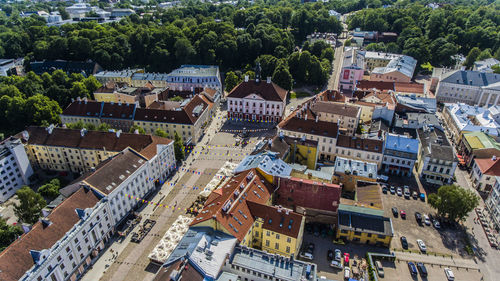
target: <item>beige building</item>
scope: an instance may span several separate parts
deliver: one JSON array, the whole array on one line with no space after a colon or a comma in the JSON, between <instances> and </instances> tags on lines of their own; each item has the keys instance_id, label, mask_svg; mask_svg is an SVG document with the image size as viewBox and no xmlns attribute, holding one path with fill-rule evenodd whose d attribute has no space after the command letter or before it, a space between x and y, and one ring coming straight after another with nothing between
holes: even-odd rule
<instances>
[{"instance_id":1,"label":"beige building","mask_svg":"<svg viewBox=\"0 0 500 281\"><path fill-rule=\"evenodd\" d=\"M159 100L159 96L163 96L161 94L169 90L166 88L157 88L152 84L148 82L144 86L140 87L119 87L117 83L113 82L109 82L94 92L94 97L96 101L101 102L125 103L128 104L136 104L144 108L150 106L154 102Z\"/></svg>"},{"instance_id":2,"label":"beige building","mask_svg":"<svg viewBox=\"0 0 500 281\"><path fill-rule=\"evenodd\" d=\"M365 56L365 70L369 72L371 72L374 68L387 66L392 59L398 58L402 56L403 55L398 54L386 53L382 52L366 51Z\"/></svg>"},{"instance_id":3,"label":"beige building","mask_svg":"<svg viewBox=\"0 0 500 281\"><path fill-rule=\"evenodd\" d=\"M335 151L337 155L345 158L362 161L370 163L376 163L378 168L380 169L382 164L384 139L382 134L378 134L377 138L365 138L355 137L343 135L339 135L337 139L336 149Z\"/></svg>"},{"instance_id":4,"label":"beige building","mask_svg":"<svg viewBox=\"0 0 500 281\"><path fill-rule=\"evenodd\" d=\"M332 102L318 101L311 103L311 110L320 122L321 121L332 123L336 123L340 131L348 135L354 135L357 129L358 124L361 116L361 108L359 107L347 104L343 104ZM307 110L308 104L305 104L303 109L304 115L307 115Z\"/></svg>"},{"instance_id":5,"label":"beige building","mask_svg":"<svg viewBox=\"0 0 500 281\"><path fill-rule=\"evenodd\" d=\"M18 134L18 138L22 139L30 162L33 167L38 167L45 170L64 171L69 171L79 173L90 171L96 167L102 162L124 150L125 148L130 147L138 152L145 157L150 157L152 152L156 152L157 146L162 145L169 145L172 140L155 136L115 132L87 131L85 129L77 130L58 128L50 126L46 128L42 127L31 126L26 129L26 133Z\"/></svg>"}]
</instances>

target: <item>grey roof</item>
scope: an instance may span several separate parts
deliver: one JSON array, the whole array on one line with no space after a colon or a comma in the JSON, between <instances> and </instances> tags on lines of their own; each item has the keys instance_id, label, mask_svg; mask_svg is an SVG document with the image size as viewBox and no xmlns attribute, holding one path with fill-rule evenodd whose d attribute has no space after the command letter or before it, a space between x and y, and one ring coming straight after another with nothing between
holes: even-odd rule
<instances>
[{"instance_id":1,"label":"grey roof","mask_svg":"<svg viewBox=\"0 0 500 281\"><path fill-rule=\"evenodd\" d=\"M342 230L351 230L364 232L389 236L393 236L393 228L391 219L383 216L383 211L375 209L349 205L340 204L338 210L338 227Z\"/></svg>"},{"instance_id":2,"label":"grey roof","mask_svg":"<svg viewBox=\"0 0 500 281\"><path fill-rule=\"evenodd\" d=\"M496 82L500 82L500 74L479 72L480 71L460 70L456 70L458 71L447 73L441 81L442 82L465 85L476 86L480 87L487 86Z\"/></svg>"},{"instance_id":3,"label":"grey roof","mask_svg":"<svg viewBox=\"0 0 500 281\"><path fill-rule=\"evenodd\" d=\"M494 58L490 58L483 60L474 62L474 70L481 71L486 71L490 72L491 71L491 67L495 65L500 64L500 61Z\"/></svg>"},{"instance_id":4,"label":"grey roof","mask_svg":"<svg viewBox=\"0 0 500 281\"><path fill-rule=\"evenodd\" d=\"M414 109L419 110L426 110L426 111L431 113L436 112L437 105L436 100L435 98L418 97L414 95L409 96L401 95L396 95L396 99L398 103L408 107L416 108Z\"/></svg>"},{"instance_id":5,"label":"grey roof","mask_svg":"<svg viewBox=\"0 0 500 281\"><path fill-rule=\"evenodd\" d=\"M238 173L255 168L259 168L260 169L268 174L275 176L289 176L292 170L292 169L289 165L279 158L278 158L276 153L268 151L254 155L250 155L244 158L236 168L234 171L235 174Z\"/></svg>"},{"instance_id":6,"label":"grey roof","mask_svg":"<svg viewBox=\"0 0 500 281\"><path fill-rule=\"evenodd\" d=\"M454 154L453 149L450 145L445 135L445 133L438 129L425 127L417 130L418 137L420 141L422 146L421 153L424 157L430 156L431 158L436 159L447 161L456 161Z\"/></svg>"},{"instance_id":7,"label":"grey roof","mask_svg":"<svg viewBox=\"0 0 500 281\"><path fill-rule=\"evenodd\" d=\"M398 71L405 75L406 76L411 78L413 75L417 62L414 58L409 56L404 55L402 56L391 59L387 66L383 67L377 67L373 69L372 73L381 74L389 73L394 71Z\"/></svg>"},{"instance_id":8,"label":"grey roof","mask_svg":"<svg viewBox=\"0 0 500 281\"><path fill-rule=\"evenodd\" d=\"M235 252L230 263L241 268L251 269L253 271L259 272L269 276L271 276L280 280L291 281L304 280L316 280L316 265L300 261L295 259L286 261L284 257L278 255L270 254L257 250L249 248L244 249L239 246L235 248ZM311 273L307 279L307 267L311 268Z\"/></svg>"}]
</instances>

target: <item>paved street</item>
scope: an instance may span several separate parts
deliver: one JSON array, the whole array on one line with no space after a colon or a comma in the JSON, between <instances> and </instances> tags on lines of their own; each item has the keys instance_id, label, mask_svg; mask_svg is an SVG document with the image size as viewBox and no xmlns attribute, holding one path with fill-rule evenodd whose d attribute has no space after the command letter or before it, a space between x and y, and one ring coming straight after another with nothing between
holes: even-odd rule
<instances>
[{"instance_id":1,"label":"paved street","mask_svg":"<svg viewBox=\"0 0 500 281\"><path fill-rule=\"evenodd\" d=\"M327 89L330 90L334 90L338 89L338 82L341 68L343 59L344 43L345 39L339 39L337 44L338 44L336 48L335 49L334 60L332 64L332 72L329 78L327 85ZM341 18L341 19L343 27L346 31L347 27L344 21L344 17Z\"/></svg>"},{"instance_id":2,"label":"paved street","mask_svg":"<svg viewBox=\"0 0 500 281\"><path fill-rule=\"evenodd\" d=\"M248 128L247 129L263 128L264 124L241 124L229 123L225 124L225 112L218 112L202 141L198 144L184 163L183 168L194 170L202 172L201 174L185 172L181 168L173 178L164 184L160 192L151 201L170 206L177 204L177 207L182 209L190 207L193 201L197 198L200 191L191 187L204 187L212 178L214 174L227 161L240 162L246 155L252 151L258 139L264 136L275 134L273 129L265 131L250 133L250 144L244 147L233 145L237 133L223 132L218 132L222 125L223 130ZM111 245L93 267L81 280L87 281L102 280L152 280L159 267L149 262L148 256L177 217L186 212L179 210L175 210L147 205L140 213L144 219L148 218L156 220L156 224L143 241L138 244L130 242L130 234L122 243L116 242ZM169 184L177 181L174 187ZM109 250L113 248L113 253ZM164 198L160 203L161 198Z\"/></svg>"}]
</instances>

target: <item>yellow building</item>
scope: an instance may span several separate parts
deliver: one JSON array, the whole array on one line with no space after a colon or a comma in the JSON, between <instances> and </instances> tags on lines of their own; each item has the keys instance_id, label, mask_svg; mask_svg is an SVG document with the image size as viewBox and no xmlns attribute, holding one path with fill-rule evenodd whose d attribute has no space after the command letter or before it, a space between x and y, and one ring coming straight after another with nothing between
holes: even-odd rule
<instances>
[{"instance_id":1,"label":"yellow building","mask_svg":"<svg viewBox=\"0 0 500 281\"><path fill-rule=\"evenodd\" d=\"M393 236L393 228L391 219L383 216L384 212L385 211L376 209L350 205L340 204L338 208L338 222L337 226L336 239L340 239L363 244L369 244L389 247Z\"/></svg>"},{"instance_id":2,"label":"yellow building","mask_svg":"<svg viewBox=\"0 0 500 281\"><path fill-rule=\"evenodd\" d=\"M158 144L168 144L172 140L149 135L141 135L117 132L108 132L77 130L48 127L48 128L32 126L27 128L25 132L18 135L18 137L23 139L28 157L32 166L47 170L62 171L67 171L79 173L90 171L103 161L130 147L141 153L148 150L151 145L155 146Z\"/></svg>"},{"instance_id":3,"label":"yellow building","mask_svg":"<svg viewBox=\"0 0 500 281\"><path fill-rule=\"evenodd\" d=\"M190 226L206 226L229 234L237 238L241 245L251 247L286 256L297 255L301 244L305 220L303 215L296 213L291 210L276 206L269 206L272 199L271 195L276 187L269 183L257 169L251 169L237 174L222 187L212 192L209 196L204 206Z\"/></svg>"}]
</instances>

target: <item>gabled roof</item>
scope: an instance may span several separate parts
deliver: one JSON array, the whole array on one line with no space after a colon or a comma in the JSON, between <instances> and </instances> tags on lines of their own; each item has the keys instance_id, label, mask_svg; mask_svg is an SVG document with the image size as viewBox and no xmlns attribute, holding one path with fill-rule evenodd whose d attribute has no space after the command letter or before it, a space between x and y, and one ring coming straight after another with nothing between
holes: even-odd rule
<instances>
[{"instance_id":1,"label":"gabled roof","mask_svg":"<svg viewBox=\"0 0 500 281\"><path fill-rule=\"evenodd\" d=\"M383 149L384 142L382 137L378 141L377 139L363 138L344 135L339 135L337 141L337 147L342 147L378 153L382 153Z\"/></svg>"},{"instance_id":2,"label":"gabled roof","mask_svg":"<svg viewBox=\"0 0 500 281\"><path fill-rule=\"evenodd\" d=\"M476 158L475 161L477 165L480 169L483 174L485 174L495 176L500 176L500 159L495 156L489 158L481 159Z\"/></svg>"},{"instance_id":3,"label":"gabled roof","mask_svg":"<svg viewBox=\"0 0 500 281\"><path fill-rule=\"evenodd\" d=\"M457 71L446 73L444 78L440 80L442 82L465 85L483 87L500 81L500 74L480 72L479 71L461 70L457 70Z\"/></svg>"},{"instance_id":4,"label":"gabled roof","mask_svg":"<svg viewBox=\"0 0 500 281\"><path fill-rule=\"evenodd\" d=\"M79 100L81 101L75 101L68 105L63 111L61 115L78 116L82 116L94 118L100 118L100 116L102 109L103 104L102 102L92 101L85 101Z\"/></svg>"},{"instance_id":5,"label":"gabled roof","mask_svg":"<svg viewBox=\"0 0 500 281\"><path fill-rule=\"evenodd\" d=\"M156 155L156 148L158 144L166 145L172 143L171 139L148 135L144 135L128 133L122 133L118 134L113 132L87 131L82 138L80 130L67 129L61 128L53 128L51 134L45 127L31 126L26 129L29 136L27 141L23 139L24 142L33 145L57 146L73 148L88 149L104 150L116 152L121 151L128 147L130 147L139 152L146 157L150 159ZM22 133L18 133L15 137L22 139Z\"/></svg>"},{"instance_id":6,"label":"gabled roof","mask_svg":"<svg viewBox=\"0 0 500 281\"><path fill-rule=\"evenodd\" d=\"M302 116L298 117L300 115L298 111L296 111L283 120L278 124L278 127L283 130L292 131L302 133L328 137L333 138L337 138L338 132L338 128L337 123L333 123L322 121L316 121L314 117L314 113L308 109L307 117L304 113Z\"/></svg>"},{"instance_id":7,"label":"gabled roof","mask_svg":"<svg viewBox=\"0 0 500 281\"><path fill-rule=\"evenodd\" d=\"M243 98L251 94L255 94L260 96L264 99L270 101L284 101L286 98L288 92L284 89L272 82L268 83L265 81L256 82L255 79L247 82L242 82L238 85L228 94L227 98Z\"/></svg>"},{"instance_id":8,"label":"gabled roof","mask_svg":"<svg viewBox=\"0 0 500 281\"><path fill-rule=\"evenodd\" d=\"M89 189L81 188L55 208L47 217L51 224L46 226L40 222L35 223L31 230L16 240L0 254L0 280L7 281L11 281L18 280L34 265L34 261L30 253L31 250L39 251L52 248L56 242L66 235L66 234L80 219L76 212L76 208L84 210L87 208L92 208L99 202L99 198Z\"/></svg>"},{"instance_id":9,"label":"gabled roof","mask_svg":"<svg viewBox=\"0 0 500 281\"><path fill-rule=\"evenodd\" d=\"M264 204L269 200L271 194L274 190L274 186L267 182L259 173L256 169L252 169L234 176L223 186L219 188L220 192L213 191L209 198L211 200L207 200L203 209L193 221L190 226L194 226L199 223L213 219L217 220L218 223L224 227L227 231L241 242L254 222L254 218L251 214L247 203L251 201L255 203Z\"/></svg>"},{"instance_id":10,"label":"gabled roof","mask_svg":"<svg viewBox=\"0 0 500 281\"><path fill-rule=\"evenodd\" d=\"M394 82L377 81L363 80L359 80L357 83L356 88L359 90L363 90L376 89L382 91L394 90Z\"/></svg>"},{"instance_id":11,"label":"gabled roof","mask_svg":"<svg viewBox=\"0 0 500 281\"><path fill-rule=\"evenodd\" d=\"M268 230L285 235L290 237L297 238L299 234L301 223L303 216L291 210L287 209L277 206L269 206L248 201L247 203L251 213L255 217L263 219L262 228Z\"/></svg>"},{"instance_id":12,"label":"gabled roof","mask_svg":"<svg viewBox=\"0 0 500 281\"><path fill-rule=\"evenodd\" d=\"M135 152L129 149L126 149L115 156L112 160L97 167L96 171L91 174L83 180L83 181L102 194L107 195L111 193L117 187L142 166L147 164L147 159L141 156ZM146 174L145 180L149 181Z\"/></svg>"},{"instance_id":13,"label":"gabled roof","mask_svg":"<svg viewBox=\"0 0 500 281\"><path fill-rule=\"evenodd\" d=\"M345 104L333 102L317 101L317 102L313 103L311 107L311 110L317 114L321 112L333 114L337 114L343 116L347 116L352 118L356 118L360 112L361 108L347 104Z\"/></svg>"},{"instance_id":14,"label":"gabled roof","mask_svg":"<svg viewBox=\"0 0 500 281\"><path fill-rule=\"evenodd\" d=\"M402 135L391 134L387 134L386 139L385 145L385 149L389 149L404 152L414 153L418 153L419 146L419 142L417 139L413 139Z\"/></svg>"}]
</instances>

